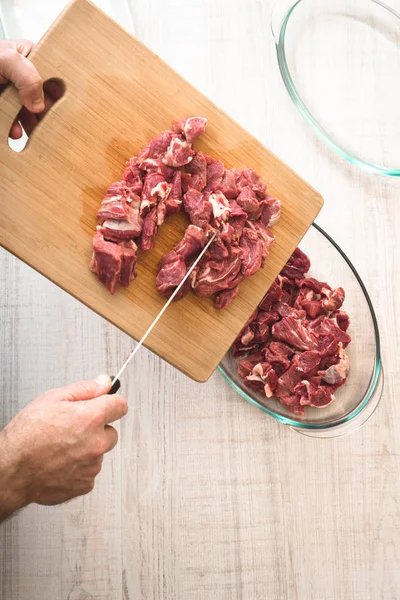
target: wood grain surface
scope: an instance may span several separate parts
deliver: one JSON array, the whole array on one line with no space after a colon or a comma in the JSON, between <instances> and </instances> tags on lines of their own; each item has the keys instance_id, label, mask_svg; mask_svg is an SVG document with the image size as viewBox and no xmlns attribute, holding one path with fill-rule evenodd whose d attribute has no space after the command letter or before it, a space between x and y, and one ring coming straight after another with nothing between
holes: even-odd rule
<instances>
[{"instance_id":1,"label":"wood grain surface","mask_svg":"<svg viewBox=\"0 0 400 600\"><path fill-rule=\"evenodd\" d=\"M397 600L400 596L400 405L399 401L400 293L400 189L339 159L314 137L294 108L281 81L269 26L272 0L130 0L136 36L323 193L326 202L318 220L353 260L371 295L381 330L385 387L379 408L363 427L349 436L328 441L303 437L244 402L216 372L205 385L194 382L147 350L139 354L122 388L131 409L120 425L120 443L106 458L93 493L62 506L49 508L30 506L0 527L0 600ZM41 391L116 368L132 345L128 337L5 251L0 252L0 345L2 420L3 425ZM32 3L27 0L7 0L14 12L13 33L21 37L32 29ZM340 46L336 58L344 68L358 42ZM375 48L364 47L364 69L370 69ZM308 86L324 85L309 79Z\"/></svg>"},{"instance_id":2,"label":"wood grain surface","mask_svg":"<svg viewBox=\"0 0 400 600\"><path fill-rule=\"evenodd\" d=\"M166 302L155 288L158 261L181 240L188 221L184 214L165 220L153 251L139 253L138 278L127 288L120 288L113 298L89 268L97 210L110 183L121 178L127 158L137 153L151 139L170 126L174 119L196 114L207 117L209 125L196 147L208 154L221 159L228 168L254 168L268 184L269 192L282 201L282 217L274 229L276 240L264 268L241 284L240 294L225 311L217 311L212 298L202 299L190 293L182 301L171 306L146 340L147 347L194 379L203 382L209 378L241 329L317 215L323 203L321 196L261 144L139 42L87 0L74 0L49 31L32 58L44 79L55 77L64 81L66 92L37 128L22 153L17 153L7 147L6 138L10 125L18 112L17 94L11 87L0 101L0 133L3 141L0 189L3 199L0 205L0 240L3 246L135 339L140 339ZM16 203L24 215L23 220L15 209Z\"/></svg>"}]
</instances>

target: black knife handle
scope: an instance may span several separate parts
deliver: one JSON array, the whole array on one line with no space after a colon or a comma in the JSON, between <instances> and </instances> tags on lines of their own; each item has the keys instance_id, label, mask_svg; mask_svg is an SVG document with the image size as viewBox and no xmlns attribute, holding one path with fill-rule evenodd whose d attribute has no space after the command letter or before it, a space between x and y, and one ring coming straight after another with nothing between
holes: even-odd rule
<instances>
[{"instance_id":1,"label":"black knife handle","mask_svg":"<svg viewBox=\"0 0 400 600\"><path fill-rule=\"evenodd\" d=\"M112 395L117 393L120 388L121 385L119 380L118 379L114 381L114 376L110 376L110 378L113 382L111 387L108 393L108 395Z\"/></svg>"}]
</instances>

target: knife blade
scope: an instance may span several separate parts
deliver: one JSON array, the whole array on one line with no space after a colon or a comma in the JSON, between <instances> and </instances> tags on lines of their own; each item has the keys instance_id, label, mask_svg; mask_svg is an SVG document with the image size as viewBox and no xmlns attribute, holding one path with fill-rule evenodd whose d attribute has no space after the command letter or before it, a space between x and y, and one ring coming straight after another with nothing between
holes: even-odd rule
<instances>
[{"instance_id":1,"label":"knife blade","mask_svg":"<svg viewBox=\"0 0 400 600\"><path fill-rule=\"evenodd\" d=\"M143 344L146 339L162 316L181 288L214 240L217 233L216 231L209 240L195 261L191 266L181 281L151 324L138 343L132 351L116 375L111 377L112 383L110 390L108 394L114 394L120 389L120 377Z\"/></svg>"}]
</instances>

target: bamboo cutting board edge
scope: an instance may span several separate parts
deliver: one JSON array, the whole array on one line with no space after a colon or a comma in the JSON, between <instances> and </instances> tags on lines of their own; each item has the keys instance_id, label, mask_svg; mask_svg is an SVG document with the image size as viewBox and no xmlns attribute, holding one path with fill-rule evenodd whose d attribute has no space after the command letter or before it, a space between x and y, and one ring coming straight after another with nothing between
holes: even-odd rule
<instances>
[{"instance_id":1,"label":"bamboo cutting board edge","mask_svg":"<svg viewBox=\"0 0 400 600\"><path fill-rule=\"evenodd\" d=\"M314 211L311 221L307 220L308 226L305 224L302 230L301 237L298 237L296 243L292 243L287 258L294 249L300 240L306 232L312 221L321 208L323 203L322 197L287 166L280 163L279 159L269 151L262 147L258 140L246 132L240 125L236 123L214 104L197 91L192 85L185 81L185 85L191 88L193 94L195 94L207 105L210 110L228 120L242 133L242 137L252 144L256 149L256 153L261 149L268 153L270 159L283 165L287 175L292 174L293 179L307 189L309 197L313 199ZM84 299L81 295L77 294L66 285L64 285L44 271L37 265L33 264L35 261L30 261L25 257L23 260L57 285L69 293L77 299L129 335L135 338L129 328L117 323L112 319ZM37 48L33 54L33 60L52 33L56 25L62 21L65 15L68 14L72 7L79 4L93 7L96 11L101 12L86 0L83 3L82 0L76 0L67 6L42 39ZM182 363L178 368L197 381L202 382L207 380L215 369L223 355L217 360L214 359L213 364L208 366L208 369L203 368L201 374L193 372L193 368L186 369ZM177 365L173 358L157 346L157 341L150 336L147 347L154 352L175 366ZM5 91L4 100L10 99L9 105L11 109L8 114L12 116L14 108L19 105L16 93L11 89ZM181 77L177 74L156 55L135 39L135 43L141 47L143 52L151 54L152 59L163 65L178 78L183 81ZM199 299L190 294L186 299L182 300L179 304L195 301L195 305L199 303ZM240 330L240 328L236 331L230 333L229 343L226 349L226 351ZM14 251L10 244L1 244L8 250L20 258L20 254ZM255 307L255 304L248 312L247 317L243 317L241 324L243 325L245 321ZM32 137L32 142L36 136L40 132L41 126L39 126ZM279 265L275 264L280 269L286 261L280 258ZM126 35L130 36L118 25L113 23L113 27L117 27ZM270 180L268 182L270 190L274 188L274 182ZM270 253L272 258L277 251L275 246ZM245 159L243 166L252 166L254 165L248 164ZM102 13L107 20L112 21L103 13ZM274 257L275 263L277 263L278 257ZM228 165L225 159L224 162L229 166L236 166L238 165ZM204 309L206 309L207 300L204 304ZM159 333L162 338L163 334L161 330ZM245 287L249 280L242 285ZM280 224L283 230L284 225ZM290 248L286 247L287 252ZM226 310L232 310L231 307ZM210 303L208 303L208 311ZM30 151L28 146L27 151ZM194 298L190 299L191 295Z\"/></svg>"}]
</instances>

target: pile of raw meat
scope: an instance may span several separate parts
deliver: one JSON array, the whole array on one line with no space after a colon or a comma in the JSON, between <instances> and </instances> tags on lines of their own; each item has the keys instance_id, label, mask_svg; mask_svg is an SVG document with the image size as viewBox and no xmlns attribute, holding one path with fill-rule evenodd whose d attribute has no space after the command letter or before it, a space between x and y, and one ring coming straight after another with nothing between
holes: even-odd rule
<instances>
[{"instance_id":1,"label":"pile of raw meat","mask_svg":"<svg viewBox=\"0 0 400 600\"><path fill-rule=\"evenodd\" d=\"M200 117L190 117L174 123L172 130L163 132L140 151L139 155L128 161L122 180L112 184L107 191L97 215L99 225L93 239L93 253L90 268L113 295L118 285L128 286L134 278L139 249L147 251L154 247L158 228L162 225L167 215L179 212L182 206L191 221L180 243L160 260L156 284L158 292L169 298L212 234L218 231L216 238L179 293L179 299L191 289L199 296L215 296L217 308L225 308L237 294L244 278L253 274L263 265L275 236L269 228L280 218L280 201L267 194L265 185L253 170L226 170L222 162L193 149L192 143L206 129L207 119Z\"/></svg>"},{"instance_id":2,"label":"pile of raw meat","mask_svg":"<svg viewBox=\"0 0 400 600\"><path fill-rule=\"evenodd\" d=\"M238 374L249 388L264 395L268 398L275 397L292 412L304 416L306 406L325 407L333 401L335 390L345 383L349 370L349 359L345 350L351 340L347 332L350 322L347 313L341 310L345 295L343 288L332 289L328 284L306 276L311 264L308 257L297 248L237 338L232 348L233 357L243 356L238 363Z\"/></svg>"}]
</instances>

